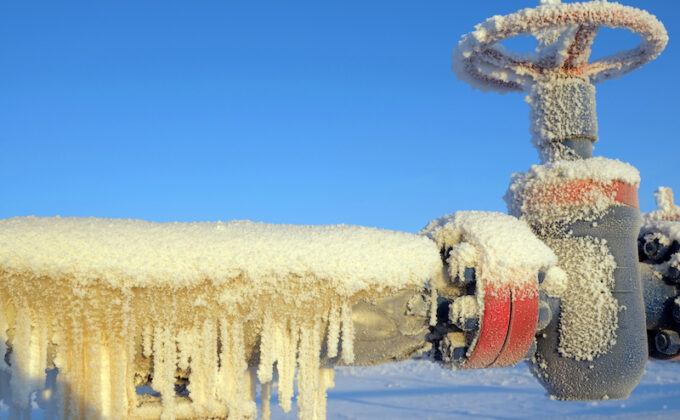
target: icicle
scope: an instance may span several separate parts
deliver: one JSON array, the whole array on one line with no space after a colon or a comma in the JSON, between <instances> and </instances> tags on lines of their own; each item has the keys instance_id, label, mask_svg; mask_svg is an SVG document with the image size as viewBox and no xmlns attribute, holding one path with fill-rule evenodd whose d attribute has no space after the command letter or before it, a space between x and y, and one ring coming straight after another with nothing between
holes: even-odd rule
<instances>
[{"instance_id":1,"label":"icicle","mask_svg":"<svg viewBox=\"0 0 680 420\"><path fill-rule=\"evenodd\" d=\"M136 409L138 403L136 394L135 379L135 361L137 357L139 342L139 328L136 317L128 312L124 312L123 319L123 326L127 325L127 330L124 330L124 336L122 337L125 341L127 357L127 363L125 375L127 379L125 383L126 395L127 402L126 409L128 413Z\"/></svg>"},{"instance_id":2,"label":"icicle","mask_svg":"<svg viewBox=\"0 0 680 420\"><path fill-rule=\"evenodd\" d=\"M122 332L118 332L111 335L109 340L110 350L110 384L111 418L115 419L127 417L127 408L128 404L127 391L127 381L133 382L133 378L128 377L128 355L125 341L126 335Z\"/></svg>"},{"instance_id":3,"label":"icicle","mask_svg":"<svg viewBox=\"0 0 680 420\"><path fill-rule=\"evenodd\" d=\"M338 353L338 349L340 330L340 308L336 305L332 305L328 315L328 330L326 338L327 346L327 358L333 358L337 357Z\"/></svg>"},{"instance_id":4,"label":"icicle","mask_svg":"<svg viewBox=\"0 0 680 420\"><path fill-rule=\"evenodd\" d=\"M251 375L248 371L248 365L246 360L245 349L243 324L239 322L233 323L231 338L232 336L232 346L231 350L232 364L237 382L236 385L235 405L238 409L236 418L247 418L256 416L257 410L255 403L252 389L254 383Z\"/></svg>"},{"instance_id":5,"label":"icicle","mask_svg":"<svg viewBox=\"0 0 680 420\"><path fill-rule=\"evenodd\" d=\"M273 376L273 365L276 360L277 355L275 352L274 343L276 338L275 336L277 328L274 324L273 316L270 312L266 312L263 317L263 327L260 336L260 361L257 373L260 383L267 383L271 381Z\"/></svg>"},{"instance_id":6,"label":"icicle","mask_svg":"<svg viewBox=\"0 0 680 420\"><path fill-rule=\"evenodd\" d=\"M83 394L77 394L77 398L83 399L81 402L84 407L86 418L97 418L101 416L101 408L103 405L101 384L99 374L103 372L102 362L101 337L100 332L95 330L92 325L88 325L86 337L82 344L83 348L83 358L80 362L83 366L83 376L76 378L83 382L84 387ZM108 368L106 377L108 380Z\"/></svg>"},{"instance_id":7,"label":"icicle","mask_svg":"<svg viewBox=\"0 0 680 420\"><path fill-rule=\"evenodd\" d=\"M69 359L65 364L69 369L65 382L65 387L67 390L68 400L68 404L65 408L66 412L65 418L79 418L84 417L82 395L84 395L85 387L82 378L86 377L85 367L83 363L84 358L83 351L83 331L79 321L80 313L71 313L73 328L65 334L70 334L69 349L70 347Z\"/></svg>"},{"instance_id":8,"label":"icicle","mask_svg":"<svg viewBox=\"0 0 680 420\"><path fill-rule=\"evenodd\" d=\"M70 346L66 336L64 335L62 327L58 327L53 339L56 345L56 354L54 358L54 363L59 372L56 378L55 395L52 397L56 399L56 409L57 417L64 418L68 418L68 413L70 397L70 388L67 382L70 370L67 364Z\"/></svg>"},{"instance_id":9,"label":"icicle","mask_svg":"<svg viewBox=\"0 0 680 420\"><path fill-rule=\"evenodd\" d=\"M292 407L292 399L294 391L294 386L293 386L295 371L297 349L299 337L299 327L291 321L285 331L283 345L282 358L278 361L277 366L278 375L279 379L278 392L279 405L285 413L289 412Z\"/></svg>"},{"instance_id":10,"label":"icicle","mask_svg":"<svg viewBox=\"0 0 680 420\"><path fill-rule=\"evenodd\" d=\"M99 344L99 354L100 360L98 376L100 383L100 391L101 395L100 399L101 403L99 409L101 418L106 419L112 418L111 405L111 386L112 382L111 375L111 360L110 347L106 344Z\"/></svg>"},{"instance_id":11,"label":"icicle","mask_svg":"<svg viewBox=\"0 0 680 420\"><path fill-rule=\"evenodd\" d=\"M31 346L31 339L32 333L30 312L25 308L19 308L16 314L15 331L12 343L13 350L11 356L11 373L10 386L12 398L11 405L19 409L24 409L28 407L29 403L29 399L32 389L32 382L36 379L31 377L31 366L33 361L36 357L35 352L36 349Z\"/></svg>"},{"instance_id":12,"label":"icicle","mask_svg":"<svg viewBox=\"0 0 680 420\"><path fill-rule=\"evenodd\" d=\"M190 342L189 333L186 329L181 329L177 335L178 357L178 368L185 371L189 369L190 349Z\"/></svg>"},{"instance_id":13,"label":"icicle","mask_svg":"<svg viewBox=\"0 0 680 420\"><path fill-rule=\"evenodd\" d=\"M242 407L244 418L253 419L257 417L257 406L255 401L256 395L257 374L255 369L248 369L245 376L245 382L244 386L246 393L246 397L243 401L244 406Z\"/></svg>"},{"instance_id":14,"label":"icicle","mask_svg":"<svg viewBox=\"0 0 680 420\"><path fill-rule=\"evenodd\" d=\"M206 371L205 362L205 353L202 348L202 336L200 327L193 327L188 333L188 343L190 350L190 367L191 373L188 388L194 406L194 410L199 413L206 408L208 397L206 391L206 385L202 374Z\"/></svg>"},{"instance_id":15,"label":"icicle","mask_svg":"<svg viewBox=\"0 0 680 420\"><path fill-rule=\"evenodd\" d=\"M149 324L143 326L142 337L142 356L146 358L151 357L153 351L152 346L152 339L153 333L152 326Z\"/></svg>"},{"instance_id":16,"label":"icicle","mask_svg":"<svg viewBox=\"0 0 680 420\"><path fill-rule=\"evenodd\" d=\"M300 341L298 349L298 378L297 382L298 388L298 413L300 419L314 419L315 401L316 392L318 388L319 381L320 333L320 322L317 320L312 326L306 325L300 327Z\"/></svg>"},{"instance_id":17,"label":"icicle","mask_svg":"<svg viewBox=\"0 0 680 420\"><path fill-rule=\"evenodd\" d=\"M252 393L251 379L249 375L254 374L248 372L248 366L246 361L243 325L238 322L232 323L222 320L220 329L221 333L222 345L220 373L222 390L220 399L226 402L229 412L229 416L233 418L247 418L256 416L257 410Z\"/></svg>"},{"instance_id":18,"label":"icicle","mask_svg":"<svg viewBox=\"0 0 680 420\"><path fill-rule=\"evenodd\" d=\"M327 394L327 390L332 388L335 386L334 379L334 368L321 368L319 372L319 385L315 399L315 411L316 419L322 420L326 419Z\"/></svg>"},{"instance_id":19,"label":"icicle","mask_svg":"<svg viewBox=\"0 0 680 420\"><path fill-rule=\"evenodd\" d=\"M10 367L5 363L5 356L7 352L7 342L8 338L7 334L8 326L7 312L7 308L3 300L0 300L0 371L9 371Z\"/></svg>"},{"instance_id":20,"label":"icicle","mask_svg":"<svg viewBox=\"0 0 680 420\"><path fill-rule=\"evenodd\" d=\"M271 416L271 386L272 386L271 382L261 384L261 416L262 420L270 420Z\"/></svg>"},{"instance_id":21,"label":"icicle","mask_svg":"<svg viewBox=\"0 0 680 420\"><path fill-rule=\"evenodd\" d=\"M217 336L217 331L215 323L212 319L206 319L203 324L202 331L202 349L203 371L199 377L200 381L204 382L204 387L206 395L206 409L212 412L215 408L215 401L218 391L218 381L217 379L219 374L218 367Z\"/></svg>"},{"instance_id":22,"label":"icicle","mask_svg":"<svg viewBox=\"0 0 680 420\"><path fill-rule=\"evenodd\" d=\"M435 287L431 287L430 304L430 314L429 325L431 326L435 326L437 322L437 307L438 307L437 303L438 295L437 290Z\"/></svg>"},{"instance_id":23,"label":"icicle","mask_svg":"<svg viewBox=\"0 0 680 420\"><path fill-rule=\"evenodd\" d=\"M28 375L32 382L31 386L33 390L41 389L44 385L46 364L47 362L47 327L44 320L40 320L31 327L30 349L30 363Z\"/></svg>"},{"instance_id":24,"label":"icicle","mask_svg":"<svg viewBox=\"0 0 680 420\"><path fill-rule=\"evenodd\" d=\"M354 327L352 319L352 313L351 308L348 302L344 302L341 310L342 332L342 352L341 356L343 363L348 364L352 363L354 360Z\"/></svg>"},{"instance_id":25,"label":"icicle","mask_svg":"<svg viewBox=\"0 0 680 420\"><path fill-rule=\"evenodd\" d=\"M220 363L219 376L220 374L220 386L221 390L218 394L218 398L227 405L231 415L235 384L234 369L232 365L232 360L229 352L232 348L230 332L231 327L228 321L224 319L220 319L220 338L221 342Z\"/></svg>"},{"instance_id":26,"label":"icicle","mask_svg":"<svg viewBox=\"0 0 680 420\"><path fill-rule=\"evenodd\" d=\"M153 332L153 371L152 388L161 394L161 403L162 407L160 419L164 420L175 419L175 393L174 388L176 364L176 346L174 338L166 326L156 326Z\"/></svg>"}]
</instances>

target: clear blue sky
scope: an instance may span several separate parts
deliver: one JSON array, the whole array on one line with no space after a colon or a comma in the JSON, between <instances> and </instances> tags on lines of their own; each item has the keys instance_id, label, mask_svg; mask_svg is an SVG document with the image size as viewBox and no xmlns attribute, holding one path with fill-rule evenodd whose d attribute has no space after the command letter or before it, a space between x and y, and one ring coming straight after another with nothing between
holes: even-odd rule
<instances>
[{"instance_id":1,"label":"clear blue sky","mask_svg":"<svg viewBox=\"0 0 680 420\"><path fill-rule=\"evenodd\" d=\"M325 2L121 1L1 2L0 12L0 218L24 215L122 217L160 221L249 220L279 223L312 224L349 223L416 232L431 219L457 210L506 210L502 198L512 172L524 170L539 160L528 138L528 108L521 95L483 94L458 81L450 71L451 51L461 36L487 17L537 5L538 1L359 1ZM598 86L599 140L595 154L627 161L639 168L643 179L640 191L642 210L654 209L652 193L658 184L673 187L680 197L678 127L680 10L679 2L663 0L632 0L624 3L648 9L665 23L672 40L660 58L635 72ZM621 31L604 31L595 46L595 56L634 46L637 37Z\"/></svg>"}]
</instances>

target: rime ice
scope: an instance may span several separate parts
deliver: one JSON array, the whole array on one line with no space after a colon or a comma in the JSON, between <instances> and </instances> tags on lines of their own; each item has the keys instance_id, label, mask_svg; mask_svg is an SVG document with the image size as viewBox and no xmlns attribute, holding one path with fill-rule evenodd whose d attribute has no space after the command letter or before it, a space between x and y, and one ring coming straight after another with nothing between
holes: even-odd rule
<instances>
[{"instance_id":1,"label":"rime ice","mask_svg":"<svg viewBox=\"0 0 680 420\"><path fill-rule=\"evenodd\" d=\"M554 253L532 233L528 225L514 217L500 213L476 211L462 211L433 220L420 233L429 236L442 248L448 251L447 259L449 274L453 279L457 276L463 277L465 267L474 267L480 270L477 274L495 286L505 286L509 282L529 281L538 271L547 269L556 264L557 259Z\"/></svg>"},{"instance_id":2,"label":"rime ice","mask_svg":"<svg viewBox=\"0 0 680 420\"><path fill-rule=\"evenodd\" d=\"M322 345L325 341L329 354L339 354L345 363L353 360L351 306L360 299L383 296L405 288L421 288L442 269L438 248L431 240L417 235L351 226L301 226L271 225L242 221L226 223L156 223L128 220L26 217L0 221L0 343L3 356L7 338L12 349L10 367L0 360L0 369L11 371L10 390L3 390L3 398L16 413L28 406L30 393L45 387L45 368L56 367L60 370L49 411L68 418L185 418L206 417L253 418L258 414L254 399L257 382L262 385L262 417L268 416L272 382L278 378L278 401L284 410L290 410L294 379L297 371L299 416L307 420L325 417L325 392L333 383L332 371L319 364ZM136 393L136 386L149 385L160 398Z\"/></svg>"}]
</instances>

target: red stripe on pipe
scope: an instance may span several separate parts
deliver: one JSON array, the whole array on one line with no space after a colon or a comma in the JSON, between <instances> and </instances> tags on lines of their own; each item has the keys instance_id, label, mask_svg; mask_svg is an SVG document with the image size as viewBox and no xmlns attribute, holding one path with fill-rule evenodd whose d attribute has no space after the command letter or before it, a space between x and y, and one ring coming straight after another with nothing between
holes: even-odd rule
<instances>
[{"instance_id":1,"label":"red stripe on pipe","mask_svg":"<svg viewBox=\"0 0 680 420\"><path fill-rule=\"evenodd\" d=\"M538 283L535 276L527 284L513 288L512 292L511 313L508 331L504 345L498 357L490 367L504 367L513 366L520 362L526 354L534 338L536 326L538 318L538 305L539 301L538 290Z\"/></svg>"},{"instance_id":2,"label":"red stripe on pipe","mask_svg":"<svg viewBox=\"0 0 680 420\"><path fill-rule=\"evenodd\" d=\"M484 301L484 311L480 319L480 329L478 335L477 341L469 357L461 366L462 369L470 369L485 368L491 365L497 358L503 348L505 342L510 320L511 304L511 293L508 287L500 289L487 286L485 281L480 281L477 287L483 286L485 292Z\"/></svg>"},{"instance_id":3,"label":"red stripe on pipe","mask_svg":"<svg viewBox=\"0 0 680 420\"><path fill-rule=\"evenodd\" d=\"M614 181L610 184L603 184L588 180L583 180L579 181L569 181L557 186L549 186L539 189L535 196L539 202L558 205L563 204L592 204L602 192L607 195L613 194L614 200L622 204L635 208L639 208L638 192L635 186L618 181Z\"/></svg>"}]
</instances>

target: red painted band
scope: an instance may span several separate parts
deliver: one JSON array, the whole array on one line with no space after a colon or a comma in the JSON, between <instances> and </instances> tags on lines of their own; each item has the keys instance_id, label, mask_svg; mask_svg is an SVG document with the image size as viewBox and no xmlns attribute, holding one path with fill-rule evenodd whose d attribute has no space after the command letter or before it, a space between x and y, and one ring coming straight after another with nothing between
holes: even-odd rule
<instances>
[{"instance_id":1,"label":"red painted band","mask_svg":"<svg viewBox=\"0 0 680 420\"><path fill-rule=\"evenodd\" d=\"M477 287L484 287L484 311L480 319L480 329L478 334L477 341L469 357L461 366L462 369L470 369L485 368L489 366L496 360L500 353L506 340L506 337L510 320L511 302L511 294L509 288L497 289L486 285L486 281L479 280Z\"/></svg>"},{"instance_id":2,"label":"red painted band","mask_svg":"<svg viewBox=\"0 0 680 420\"><path fill-rule=\"evenodd\" d=\"M541 188L537 193L536 196L540 202L548 204L589 204L593 202L599 194L604 193L608 195L613 193L614 200L622 204L635 208L639 208L638 192L635 186L619 181L614 181L610 184L603 184L588 180L582 180L580 181L569 181L559 185Z\"/></svg>"},{"instance_id":3,"label":"red painted band","mask_svg":"<svg viewBox=\"0 0 680 420\"><path fill-rule=\"evenodd\" d=\"M498 357L490 367L503 367L514 366L522 360L530 347L535 335L535 331L538 318L538 304L539 302L537 278L534 276L529 283L512 289L511 315L508 331L504 345Z\"/></svg>"}]
</instances>

